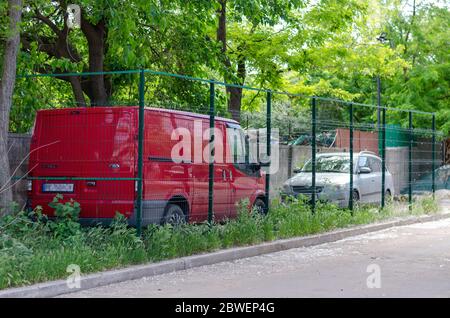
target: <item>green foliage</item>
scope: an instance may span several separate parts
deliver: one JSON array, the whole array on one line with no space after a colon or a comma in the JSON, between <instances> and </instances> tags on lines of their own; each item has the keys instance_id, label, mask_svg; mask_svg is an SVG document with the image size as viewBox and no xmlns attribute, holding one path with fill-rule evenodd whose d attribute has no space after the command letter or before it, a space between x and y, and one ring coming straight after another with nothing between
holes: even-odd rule
<instances>
[{"instance_id":1,"label":"green foliage","mask_svg":"<svg viewBox=\"0 0 450 318\"><path fill-rule=\"evenodd\" d=\"M386 88L387 101L391 104L404 109L414 109L437 113L437 125L445 134L450 131L449 119L450 101L448 93L450 86L450 44L448 40L450 23L450 12L447 7L429 5L416 7L415 15L407 17L396 11L386 30L392 38L392 46L402 48L402 56L411 66L404 70L400 76L394 77L387 83ZM415 119L415 125L429 125L429 119L419 117Z\"/></svg>"},{"instance_id":2,"label":"green foliage","mask_svg":"<svg viewBox=\"0 0 450 318\"><path fill-rule=\"evenodd\" d=\"M90 23L107 22L107 34L103 70L113 70L145 68L208 78L224 77L228 81L307 95L315 95L375 104L376 88L375 77L380 75L382 84L382 103L397 108L436 112L438 128L448 133L450 109L448 94L449 88L449 11L447 6L436 6L431 2L420 2L413 13L404 10L404 3L397 0L390 0L386 2L362 0L345 1L323 0L311 4L306 1L227 0L227 49L225 53L216 38L219 1L158 1L132 0L97 1L79 0L71 2L81 6L85 17ZM47 49L58 41L50 25L35 17L35 8L44 16L49 16L52 23L62 31L64 24L64 10L56 6L64 2L44 0L26 1L22 37L29 45L23 45L18 64L18 73L81 71L89 70L89 43L80 29L71 30L66 41L78 58L50 54ZM26 132L31 129L37 109L75 105L71 84L57 79L37 78L18 80L15 92L10 131ZM205 112L208 107L208 86L196 82L157 76L147 76L146 101L155 106ZM106 78L111 88L110 104L138 104L137 76L115 75ZM307 101L277 96L279 106L273 113L302 118L308 107ZM251 112L264 111L264 93L243 90L242 109ZM218 90L218 113L227 117L228 94ZM363 121L374 121L374 109L355 109L356 119ZM388 117L389 123L407 125L407 116L393 115ZM414 118L415 127L429 125L428 118ZM375 39L384 31L388 40L382 44ZM237 67L241 61L245 66L245 74L239 74ZM0 23L0 41L5 27L5 23ZM6 3L1 3L0 12L6 11ZM337 111L332 114L337 117L341 112ZM50 42L43 46L43 40Z\"/></svg>"},{"instance_id":3,"label":"green foliage","mask_svg":"<svg viewBox=\"0 0 450 318\"><path fill-rule=\"evenodd\" d=\"M431 214L436 213L439 209L439 207L437 203L433 198L432 196L428 196L421 198L415 202L414 203L414 207L413 212L416 214Z\"/></svg>"},{"instance_id":4,"label":"green foliage","mask_svg":"<svg viewBox=\"0 0 450 318\"><path fill-rule=\"evenodd\" d=\"M4 1L0 3L0 57L3 57L4 46L4 42L7 36L8 31L7 26L9 25L8 22L8 16L7 12L8 8L8 1ZM0 74L2 71L3 63L0 63Z\"/></svg>"},{"instance_id":5,"label":"green foliage","mask_svg":"<svg viewBox=\"0 0 450 318\"><path fill-rule=\"evenodd\" d=\"M285 78L287 90L310 95L328 96L370 104L376 104L376 76L381 77L382 95L382 104L399 109L412 109L437 113L437 127L445 133L449 131L448 117L450 106L448 93L449 87L449 55L450 49L448 40L449 14L448 6L436 6L429 1L417 2L414 12L405 9L414 7L412 1L403 1L391 0L386 2L368 1L366 12L353 18L353 24L336 32L321 45L307 46L302 53L291 58L292 72L285 74ZM361 122L372 122L376 117L374 108L356 108L355 117ZM408 124L407 113L389 112L387 123L400 124L405 128ZM414 127L430 128L430 116L415 116ZM377 39L384 32L387 40L381 44Z\"/></svg>"},{"instance_id":6,"label":"green foliage","mask_svg":"<svg viewBox=\"0 0 450 318\"><path fill-rule=\"evenodd\" d=\"M55 210L56 220L48 220L39 208L29 213L20 212L0 218L0 289L67 277L66 269L69 264L78 264L83 273L93 272L151 261L158 261L236 246L249 245L267 241L324 232L353 225L370 223L389 218L410 215L408 208L395 202L380 212L376 207L364 206L357 209L352 216L350 211L332 205L318 202L315 215L311 213L309 205L303 199L294 199L288 205L275 200L268 215L264 216L248 209L248 200L240 203L238 217L221 224L187 224L175 227L168 225L150 225L143 233L142 238L136 237L136 229L129 227L124 216L118 213L110 227L98 227L81 228L76 220L81 208L75 201L63 202L63 198L58 195L51 204ZM411 214L417 215L435 213L437 209L436 202L429 196L416 201Z\"/></svg>"},{"instance_id":7,"label":"green foliage","mask_svg":"<svg viewBox=\"0 0 450 318\"><path fill-rule=\"evenodd\" d=\"M49 206L54 209L55 222L50 222L49 225L50 229L56 237L66 238L74 236L80 232L80 225L77 221L81 210L79 203L71 199L65 203L61 203L60 200L63 200L63 196L59 194L54 197L54 198L50 204L49 202Z\"/></svg>"}]
</instances>

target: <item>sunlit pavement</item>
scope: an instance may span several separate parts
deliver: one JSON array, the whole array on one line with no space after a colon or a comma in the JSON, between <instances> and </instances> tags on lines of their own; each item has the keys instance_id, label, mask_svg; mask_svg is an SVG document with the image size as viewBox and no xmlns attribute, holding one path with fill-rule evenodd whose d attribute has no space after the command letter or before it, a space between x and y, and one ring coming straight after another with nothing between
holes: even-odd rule
<instances>
[{"instance_id":1,"label":"sunlit pavement","mask_svg":"<svg viewBox=\"0 0 450 318\"><path fill-rule=\"evenodd\" d=\"M228 262L101 287L63 296L64 297L450 297L450 218L444 220L394 228L313 247L295 249L236 261ZM449 209L450 199L443 203Z\"/></svg>"}]
</instances>

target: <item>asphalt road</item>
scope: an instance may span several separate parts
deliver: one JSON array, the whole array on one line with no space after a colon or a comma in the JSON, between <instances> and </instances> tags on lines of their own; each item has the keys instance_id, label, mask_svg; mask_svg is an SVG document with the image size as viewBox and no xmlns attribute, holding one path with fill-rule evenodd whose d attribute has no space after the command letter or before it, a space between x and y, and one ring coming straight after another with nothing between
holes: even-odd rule
<instances>
[{"instance_id":1,"label":"asphalt road","mask_svg":"<svg viewBox=\"0 0 450 318\"><path fill-rule=\"evenodd\" d=\"M439 221L394 228L307 248L302 248L207 266L105 286L62 296L63 297L299 297L450 297L450 218Z\"/></svg>"}]
</instances>

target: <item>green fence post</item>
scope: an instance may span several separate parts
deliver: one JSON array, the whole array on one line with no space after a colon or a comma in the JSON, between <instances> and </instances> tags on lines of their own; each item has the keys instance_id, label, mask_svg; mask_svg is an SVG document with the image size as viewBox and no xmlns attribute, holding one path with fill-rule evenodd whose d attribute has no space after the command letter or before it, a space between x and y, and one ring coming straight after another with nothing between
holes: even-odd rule
<instances>
[{"instance_id":1,"label":"green fence post","mask_svg":"<svg viewBox=\"0 0 450 318\"><path fill-rule=\"evenodd\" d=\"M215 135L214 137L215 119L215 86L214 82L210 82L210 111L209 109L210 116L210 143L209 156L210 154L209 161L209 179L208 202L208 223L212 226L213 218L213 202L214 168L214 151L215 153L214 144Z\"/></svg>"},{"instance_id":2,"label":"green fence post","mask_svg":"<svg viewBox=\"0 0 450 318\"><path fill-rule=\"evenodd\" d=\"M382 111L382 170L381 199L381 208L383 209L385 206L385 182L386 162L386 108L383 108Z\"/></svg>"},{"instance_id":3,"label":"green fence post","mask_svg":"<svg viewBox=\"0 0 450 318\"><path fill-rule=\"evenodd\" d=\"M266 130L267 128L266 137L266 149L267 157L269 161L268 166L265 177L265 206L266 210L265 213L268 213L270 200L269 201L270 195L270 180L271 158L271 107L272 93L268 90L266 97L267 108L266 111Z\"/></svg>"},{"instance_id":4,"label":"green fence post","mask_svg":"<svg viewBox=\"0 0 450 318\"><path fill-rule=\"evenodd\" d=\"M349 135L350 145L349 144L350 151L350 175L349 196L349 209L350 209L352 216L353 214L353 175L354 171L353 166L353 159L354 161L353 154L353 103L349 103Z\"/></svg>"},{"instance_id":5,"label":"green fence post","mask_svg":"<svg viewBox=\"0 0 450 318\"><path fill-rule=\"evenodd\" d=\"M143 151L144 141L143 143L144 135L144 114L145 98L144 94L145 84L145 75L144 70L141 70L139 80L139 116L138 123L139 121L138 134L138 177L137 198L136 215L136 219L137 235L141 237L142 217L142 205L143 183Z\"/></svg>"},{"instance_id":6,"label":"green fence post","mask_svg":"<svg viewBox=\"0 0 450 318\"><path fill-rule=\"evenodd\" d=\"M432 189L433 199L435 199L435 149L436 137L435 139L436 134L435 119L435 115L433 112L432 117Z\"/></svg>"},{"instance_id":7,"label":"green fence post","mask_svg":"<svg viewBox=\"0 0 450 318\"><path fill-rule=\"evenodd\" d=\"M316 201L316 98L312 96L312 103L311 108L312 116L311 114L312 134L312 138L311 142L312 148L312 156L311 160L312 164L312 176L311 185L312 189L311 198L312 213L314 214L315 213Z\"/></svg>"},{"instance_id":8,"label":"green fence post","mask_svg":"<svg viewBox=\"0 0 450 318\"><path fill-rule=\"evenodd\" d=\"M409 111L409 137L408 158L408 194L409 210L412 211L412 155L413 135L413 115L411 111Z\"/></svg>"}]
</instances>

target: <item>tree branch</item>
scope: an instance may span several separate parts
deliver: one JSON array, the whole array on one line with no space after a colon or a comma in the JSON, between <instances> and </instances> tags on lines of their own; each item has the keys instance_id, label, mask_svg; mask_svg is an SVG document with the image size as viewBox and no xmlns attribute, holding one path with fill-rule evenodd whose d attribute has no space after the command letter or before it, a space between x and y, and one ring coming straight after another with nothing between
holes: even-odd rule
<instances>
[{"instance_id":1,"label":"tree branch","mask_svg":"<svg viewBox=\"0 0 450 318\"><path fill-rule=\"evenodd\" d=\"M54 33L59 36L62 34L62 31L47 17L41 14L39 10L37 9L34 10L35 14L35 18L41 21L51 28Z\"/></svg>"}]
</instances>

